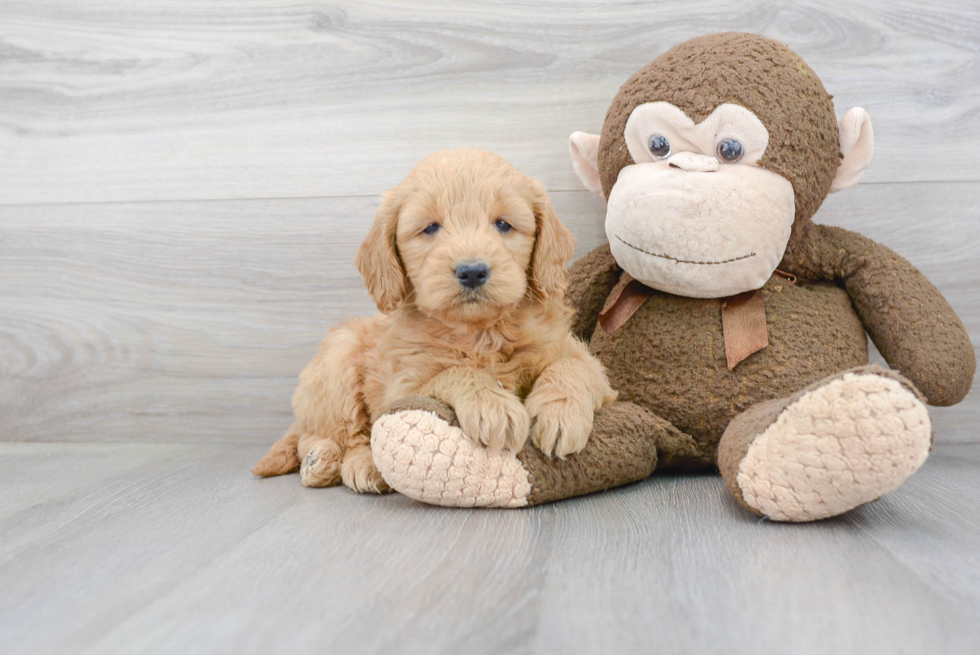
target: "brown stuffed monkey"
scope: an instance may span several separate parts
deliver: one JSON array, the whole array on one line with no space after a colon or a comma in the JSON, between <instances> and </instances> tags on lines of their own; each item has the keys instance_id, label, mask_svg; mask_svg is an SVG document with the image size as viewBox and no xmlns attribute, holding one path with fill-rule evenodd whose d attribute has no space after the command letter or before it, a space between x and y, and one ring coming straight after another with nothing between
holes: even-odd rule
<instances>
[{"instance_id":1,"label":"brown stuffed monkey","mask_svg":"<svg viewBox=\"0 0 980 655\"><path fill-rule=\"evenodd\" d=\"M808 521L840 514L895 489L926 460L933 436L925 404L950 405L962 400L972 384L976 358L964 326L940 293L915 267L889 249L855 233L810 222L827 194L855 185L870 162L874 141L867 113L856 107L837 122L831 98L813 71L789 48L756 34L726 33L696 38L679 45L640 70L621 87L606 116L601 136L575 132L571 138L572 163L584 186L607 197L606 231L609 242L577 262L571 270L568 298L577 310L575 330L605 365L620 401L596 413L594 430L583 452L553 461L528 444L520 453L493 452L474 444L460 430L449 407L430 399L411 399L393 407L375 423L372 442L375 462L392 488L425 502L442 505L520 507L601 490L664 471L719 469L733 495L749 512L781 521ZM868 365L868 334L893 370Z\"/></svg>"}]
</instances>

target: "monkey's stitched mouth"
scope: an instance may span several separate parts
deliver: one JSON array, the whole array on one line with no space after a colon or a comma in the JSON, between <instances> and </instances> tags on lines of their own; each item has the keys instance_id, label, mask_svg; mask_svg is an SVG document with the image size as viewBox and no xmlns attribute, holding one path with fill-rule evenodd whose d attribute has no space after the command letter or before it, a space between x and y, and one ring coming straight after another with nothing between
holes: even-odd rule
<instances>
[{"instance_id":1,"label":"monkey's stitched mouth","mask_svg":"<svg viewBox=\"0 0 980 655\"><path fill-rule=\"evenodd\" d=\"M647 255L674 261L678 263L704 265L715 265L729 263L746 259L756 255L755 252L725 260L715 261L700 261L684 260L667 255L649 252L630 243L617 234L616 238L629 247Z\"/></svg>"}]
</instances>

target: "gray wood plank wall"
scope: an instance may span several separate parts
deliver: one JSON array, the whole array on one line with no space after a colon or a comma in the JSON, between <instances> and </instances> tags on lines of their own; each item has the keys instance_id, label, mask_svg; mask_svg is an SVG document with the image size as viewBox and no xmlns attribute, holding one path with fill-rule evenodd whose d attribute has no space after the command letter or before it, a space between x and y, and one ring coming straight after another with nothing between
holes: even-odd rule
<instances>
[{"instance_id":1,"label":"gray wood plank wall","mask_svg":"<svg viewBox=\"0 0 980 655\"><path fill-rule=\"evenodd\" d=\"M347 316L375 311L350 261L384 189L394 185L423 154L442 147L472 146L495 150L547 185L559 213L579 236L578 256L602 242L603 203L581 190L568 162L566 138L573 129L597 131L617 86L641 65L674 44L703 32L749 30L787 42L819 73L841 112L862 105L873 116L876 158L859 188L829 198L816 220L856 229L897 250L926 272L962 316L976 344L980 338L980 120L980 11L975 2L637 2L409 2L162 1L69 3L64 0L0 1L0 441L186 441L269 442L287 426L294 378L329 327ZM980 391L959 406L935 412L939 442L979 442Z\"/></svg>"}]
</instances>

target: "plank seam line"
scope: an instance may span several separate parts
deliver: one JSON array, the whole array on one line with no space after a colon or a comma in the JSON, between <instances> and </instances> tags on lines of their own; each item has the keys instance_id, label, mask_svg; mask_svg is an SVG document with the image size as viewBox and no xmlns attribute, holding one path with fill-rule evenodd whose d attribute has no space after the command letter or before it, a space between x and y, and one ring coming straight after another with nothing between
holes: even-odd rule
<instances>
[{"instance_id":1,"label":"plank seam line","mask_svg":"<svg viewBox=\"0 0 980 655\"><path fill-rule=\"evenodd\" d=\"M378 193L360 194L294 196L275 196L199 198L160 199L148 200L144 199L92 201L79 201L24 203L8 203L0 202L0 208L77 206L98 205L203 203L212 202L252 202L302 200L335 200L365 198L375 198L379 200L386 189L380 187ZM975 180L932 180L872 182L862 183L858 186L897 186L939 184L979 184L980 179ZM589 193L583 189L549 189L548 194L575 193Z\"/></svg>"}]
</instances>

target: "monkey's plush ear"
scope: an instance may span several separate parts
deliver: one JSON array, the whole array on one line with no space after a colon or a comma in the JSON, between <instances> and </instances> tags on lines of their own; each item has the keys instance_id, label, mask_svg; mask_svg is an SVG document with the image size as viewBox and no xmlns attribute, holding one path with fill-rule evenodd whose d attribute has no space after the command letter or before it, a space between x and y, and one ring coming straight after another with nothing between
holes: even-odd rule
<instances>
[{"instance_id":1,"label":"monkey's plush ear","mask_svg":"<svg viewBox=\"0 0 980 655\"><path fill-rule=\"evenodd\" d=\"M372 227L359 249L355 258L355 264L363 279L370 295L382 313L391 313L400 305L406 296L406 277L398 256L395 244L395 236L398 216L401 204L400 197L396 189L386 193L376 214Z\"/></svg>"},{"instance_id":2,"label":"monkey's plush ear","mask_svg":"<svg viewBox=\"0 0 980 655\"><path fill-rule=\"evenodd\" d=\"M571 134L569 141L569 149L574 170L586 189L594 193L602 194L602 187L598 167L598 155L600 136L583 132L577 131Z\"/></svg>"},{"instance_id":3,"label":"monkey's plush ear","mask_svg":"<svg viewBox=\"0 0 980 655\"><path fill-rule=\"evenodd\" d=\"M830 194L855 186L869 166L873 153L873 132L870 118L865 110L859 107L855 107L848 111L840 120L838 125L839 131L840 147L843 157L830 189Z\"/></svg>"},{"instance_id":4,"label":"monkey's plush ear","mask_svg":"<svg viewBox=\"0 0 980 655\"><path fill-rule=\"evenodd\" d=\"M530 280L532 286L544 297L563 294L567 286L567 268L573 255L576 241L574 236L560 221L543 187L535 181L533 208L537 225L537 234L532 258Z\"/></svg>"}]
</instances>

